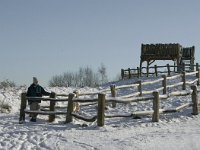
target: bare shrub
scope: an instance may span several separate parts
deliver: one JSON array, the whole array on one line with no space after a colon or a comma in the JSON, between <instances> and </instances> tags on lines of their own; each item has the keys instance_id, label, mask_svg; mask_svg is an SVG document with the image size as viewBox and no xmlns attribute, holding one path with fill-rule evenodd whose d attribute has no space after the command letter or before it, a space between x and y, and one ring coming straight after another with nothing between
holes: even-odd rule
<instances>
[{"instance_id":1,"label":"bare shrub","mask_svg":"<svg viewBox=\"0 0 200 150\"><path fill-rule=\"evenodd\" d=\"M66 72L61 75L59 75L53 76L49 82L49 86L53 87L57 86L62 87L62 86L67 87L71 86L78 87L85 87L83 86L93 87L100 86L98 85L102 84L107 81L106 68L104 65L101 65L101 66L98 71L99 72L95 72L89 67L82 67L76 72Z\"/></svg>"},{"instance_id":2,"label":"bare shrub","mask_svg":"<svg viewBox=\"0 0 200 150\"><path fill-rule=\"evenodd\" d=\"M5 80L0 82L0 86L1 90L3 88L13 87L17 87L16 86L15 82L11 81L7 79Z\"/></svg>"}]
</instances>

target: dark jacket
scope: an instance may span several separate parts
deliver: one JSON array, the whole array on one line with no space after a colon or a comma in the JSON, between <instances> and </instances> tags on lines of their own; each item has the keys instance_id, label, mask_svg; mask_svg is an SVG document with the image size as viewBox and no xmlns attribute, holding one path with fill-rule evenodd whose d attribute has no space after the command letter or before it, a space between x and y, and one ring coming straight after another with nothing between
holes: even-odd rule
<instances>
[{"instance_id":1,"label":"dark jacket","mask_svg":"<svg viewBox=\"0 0 200 150\"><path fill-rule=\"evenodd\" d=\"M42 97L44 95L45 96L49 96L50 94L50 93L45 91L44 88L37 84L38 85L34 84L31 84L29 88L28 87L27 95L25 96L30 97ZM29 104L30 103L34 101L29 100ZM40 102L42 101L38 101L36 102Z\"/></svg>"}]
</instances>

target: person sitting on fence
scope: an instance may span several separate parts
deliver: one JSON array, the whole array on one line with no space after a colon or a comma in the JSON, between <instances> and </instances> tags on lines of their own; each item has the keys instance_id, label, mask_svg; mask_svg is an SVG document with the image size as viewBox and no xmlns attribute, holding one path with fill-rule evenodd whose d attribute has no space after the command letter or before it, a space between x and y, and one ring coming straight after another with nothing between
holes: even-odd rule
<instances>
[{"instance_id":1,"label":"person sitting on fence","mask_svg":"<svg viewBox=\"0 0 200 150\"><path fill-rule=\"evenodd\" d=\"M50 93L44 90L44 88L38 84L38 81L36 77L33 77L33 82L28 89L27 94L26 96L29 97L37 97L48 96L52 93ZM40 101L29 100L28 102L30 106L30 110L39 110L40 108L39 102L40 103L41 103L41 99ZM31 120L29 121L36 122L37 114L33 113L35 114L30 114L30 117L33 117L30 119Z\"/></svg>"}]
</instances>

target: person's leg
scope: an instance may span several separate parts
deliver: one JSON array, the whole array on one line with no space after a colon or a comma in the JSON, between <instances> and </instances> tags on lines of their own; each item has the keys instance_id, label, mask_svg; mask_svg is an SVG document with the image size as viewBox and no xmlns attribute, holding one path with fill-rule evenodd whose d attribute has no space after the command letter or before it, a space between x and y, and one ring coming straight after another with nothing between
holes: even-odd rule
<instances>
[{"instance_id":1,"label":"person's leg","mask_svg":"<svg viewBox=\"0 0 200 150\"><path fill-rule=\"evenodd\" d=\"M30 110L34 110L33 111L41 109L40 108L40 106L38 102L32 102L30 106ZM31 113L31 118L32 116L31 121L36 121L37 115L39 114L34 114L36 113L32 114Z\"/></svg>"}]
</instances>

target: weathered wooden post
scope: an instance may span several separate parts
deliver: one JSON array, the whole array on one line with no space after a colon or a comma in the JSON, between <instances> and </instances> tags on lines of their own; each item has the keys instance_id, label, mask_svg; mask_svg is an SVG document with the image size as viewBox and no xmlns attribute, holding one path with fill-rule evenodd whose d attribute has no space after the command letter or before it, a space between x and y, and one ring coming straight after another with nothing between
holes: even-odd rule
<instances>
[{"instance_id":1,"label":"weathered wooden post","mask_svg":"<svg viewBox=\"0 0 200 150\"><path fill-rule=\"evenodd\" d=\"M55 110L55 101L51 100L53 101L50 101L50 111L54 112ZM53 122L55 119L55 114L50 114L49 117L49 122ZM50 98L55 99L56 98L56 94L53 92L50 94Z\"/></svg>"},{"instance_id":2,"label":"weathered wooden post","mask_svg":"<svg viewBox=\"0 0 200 150\"><path fill-rule=\"evenodd\" d=\"M176 67L175 66L176 64L174 60L174 72L176 72Z\"/></svg>"},{"instance_id":3,"label":"weathered wooden post","mask_svg":"<svg viewBox=\"0 0 200 150\"><path fill-rule=\"evenodd\" d=\"M152 122L159 122L159 114L160 102L159 93L160 92L157 91L153 92L154 99L153 100L153 112L154 110L152 118Z\"/></svg>"},{"instance_id":4,"label":"weathered wooden post","mask_svg":"<svg viewBox=\"0 0 200 150\"><path fill-rule=\"evenodd\" d=\"M142 69L143 69L141 64L140 67L140 77L142 77Z\"/></svg>"},{"instance_id":5,"label":"weathered wooden post","mask_svg":"<svg viewBox=\"0 0 200 150\"><path fill-rule=\"evenodd\" d=\"M192 101L193 105L192 103L193 109L192 115L193 114L194 115L198 115L199 113L198 103L198 99L197 86L193 85L191 87L192 91L193 89L192 96Z\"/></svg>"},{"instance_id":6,"label":"weathered wooden post","mask_svg":"<svg viewBox=\"0 0 200 150\"><path fill-rule=\"evenodd\" d=\"M199 65L200 64L196 63L196 71L199 70Z\"/></svg>"},{"instance_id":7,"label":"weathered wooden post","mask_svg":"<svg viewBox=\"0 0 200 150\"><path fill-rule=\"evenodd\" d=\"M101 93L99 94L98 95L98 105L97 120L97 125L101 127L102 126L104 126L105 116L105 94Z\"/></svg>"},{"instance_id":8,"label":"weathered wooden post","mask_svg":"<svg viewBox=\"0 0 200 150\"><path fill-rule=\"evenodd\" d=\"M130 80L131 76L131 70L132 69L128 68L128 77Z\"/></svg>"},{"instance_id":9,"label":"weathered wooden post","mask_svg":"<svg viewBox=\"0 0 200 150\"><path fill-rule=\"evenodd\" d=\"M170 69L170 66L171 65L167 64L168 75L169 77L171 73Z\"/></svg>"},{"instance_id":10,"label":"weathered wooden post","mask_svg":"<svg viewBox=\"0 0 200 150\"><path fill-rule=\"evenodd\" d=\"M197 70L196 78L198 79L197 84L199 87L200 83L200 72L199 68L196 68Z\"/></svg>"},{"instance_id":11,"label":"weathered wooden post","mask_svg":"<svg viewBox=\"0 0 200 150\"><path fill-rule=\"evenodd\" d=\"M74 94L72 93L70 93L68 99L68 105L67 110L66 123L69 123L73 121L72 113L73 111L73 100Z\"/></svg>"},{"instance_id":12,"label":"weathered wooden post","mask_svg":"<svg viewBox=\"0 0 200 150\"><path fill-rule=\"evenodd\" d=\"M182 63L182 70L184 73L185 69L185 63Z\"/></svg>"},{"instance_id":13,"label":"weathered wooden post","mask_svg":"<svg viewBox=\"0 0 200 150\"><path fill-rule=\"evenodd\" d=\"M139 84L138 87L138 92L140 93L139 96L142 96L142 81L140 80L136 83Z\"/></svg>"},{"instance_id":14,"label":"weathered wooden post","mask_svg":"<svg viewBox=\"0 0 200 150\"><path fill-rule=\"evenodd\" d=\"M177 65L177 72L181 72L182 68L181 70L182 67L180 63L180 57L177 57L176 63Z\"/></svg>"},{"instance_id":15,"label":"weathered wooden post","mask_svg":"<svg viewBox=\"0 0 200 150\"><path fill-rule=\"evenodd\" d=\"M140 69L141 68L137 67L137 76L139 79L140 75Z\"/></svg>"},{"instance_id":16,"label":"weathered wooden post","mask_svg":"<svg viewBox=\"0 0 200 150\"><path fill-rule=\"evenodd\" d=\"M184 70L182 73L182 79L183 85L182 86L182 90L186 90L186 72Z\"/></svg>"},{"instance_id":17,"label":"weathered wooden post","mask_svg":"<svg viewBox=\"0 0 200 150\"><path fill-rule=\"evenodd\" d=\"M147 61L147 65L146 70L147 75L146 75L148 78L149 74L149 61Z\"/></svg>"},{"instance_id":18,"label":"weathered wooden post","mask_svg":"<svg viewBox=\"0 0 200 150\"><path fill-rule=\"evenodd\" d=\"M162 82L163 90L163 94L167 94L167 79L166 75L162 75L163 81Z\"/></svg>"},{"instance_id":19,"label":"weathered wooden post","mask_svg":"<svg viewBox=\"0 0 200 150\"><path fill-rule=\"evenodd\" d=\"M26 97L26 93L21 93L21 99L20 112L19 124L21 124L25 122L25 111L24 110L26 109L27 101Z\"/></svg>"},{"instance_id":20,"label":"weathered wooden post","mask_svg":"<svg viewBox=\"0 0 200 150\"><path fill-rule=\"evenodd\" d=\"M157 65L154 65L155 72L156 78L158 76L157 67Z\"/></svg>"},{"instance_id":21,"label":"weathered wooden post","mask_svg":"<svg viewBox=\"0 0 200 150\"><path fill-rule=\"evenodd\" d=\"M121 77L123 81L124 78L124 69L121 69Z\"/></svg>"},{"instance_id":22,"label":"weathered wooden post","mask_svg":"<svg viewBox=\"0 0 200 150\"><path fill-rule=\"evenodd\" d=\"M115 86L114 84L110 86L111 91L111 95L112 97L116 97L116 84ZM116 101L115 103L113 100L112 105L113 108L116 107Z\"/></svg>"}]
</instances>

